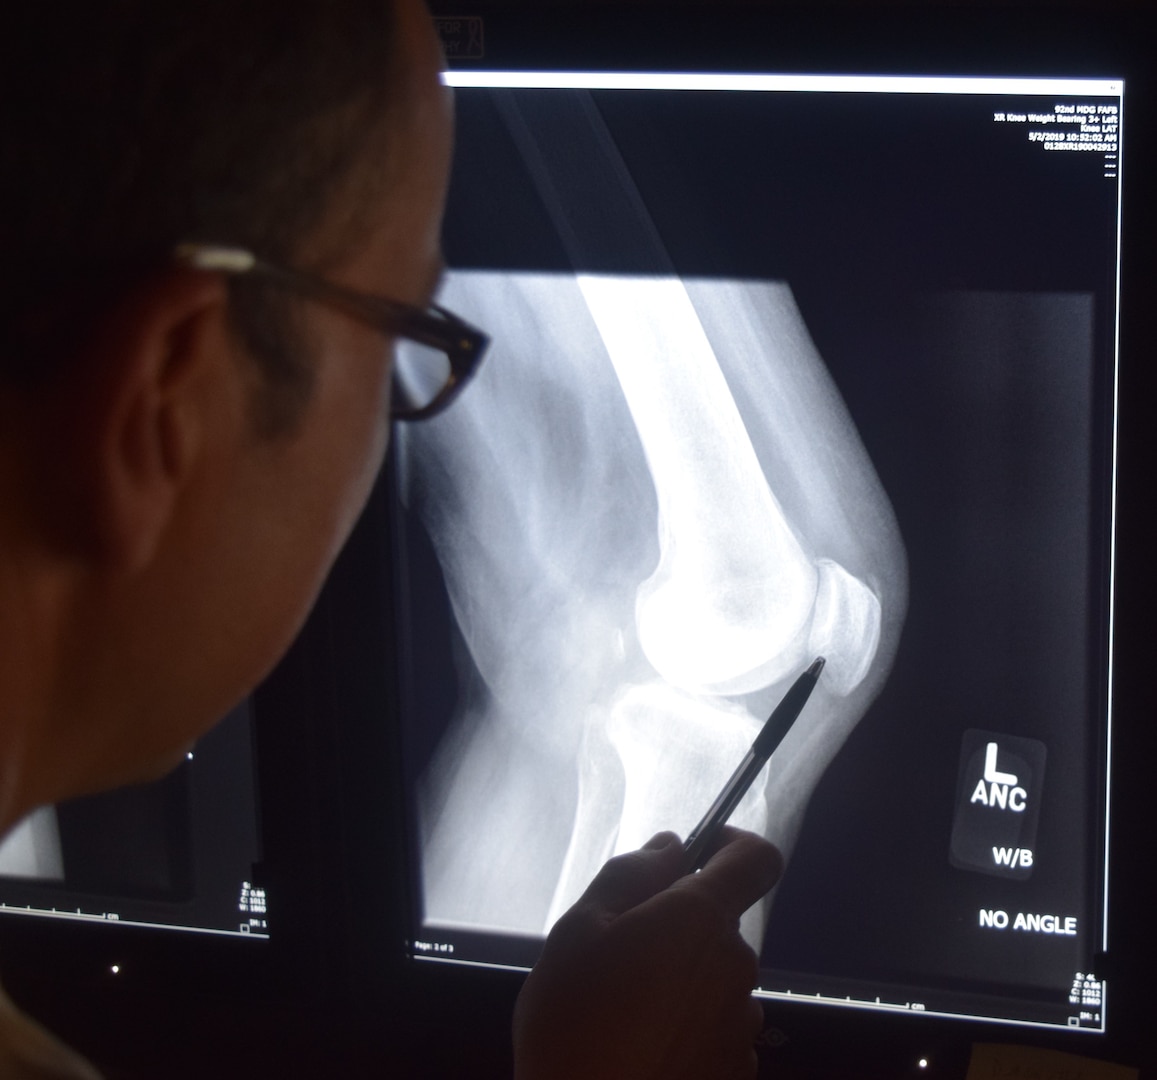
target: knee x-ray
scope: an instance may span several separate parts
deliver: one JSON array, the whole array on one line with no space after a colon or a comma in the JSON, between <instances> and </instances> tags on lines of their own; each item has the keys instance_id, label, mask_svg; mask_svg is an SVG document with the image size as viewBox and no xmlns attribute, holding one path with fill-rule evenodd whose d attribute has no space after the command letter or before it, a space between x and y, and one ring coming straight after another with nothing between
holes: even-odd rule
<instances>
[{"instance_id":1,"label":"knee x-ray","mask_svg":"<svg viewBox=\"0 0 1157 1080\"><path fill-rule=\"evenodd\" d=\"M906 584L902 543L883 490L785 285L728 281L463 272L448 288L445 303L509 328L469 396L444 421L400 433L406 499L421 516L442 565L456 626L475 679L427 781L430 816L424 875L427 915L434 920L543 931L575 900L607 857L639 846L661 828L687 833L721 787L786 687L816 654L828 657L827 677L807 713L738 810L734 822L768 835L789 852L803 807L799 786L811 786L886 674L903 619Z\"/></svg>"},{"instance_id":2,"label":"knee x-ray","mask_svg":"<svg viewBox=\"0 0 1157 1080\"><path fill-rule=\"evenodd\" d=\"M607 859L668 828L685 835L707 808L788 686L816 655L828 660L813 699L731 819L773 840L789 858L784 882L744 918L744 934L762 953L762 991L895 1007L896 1003L1038 1023L1100 1027L1101 1012L1072 1005L1074 978L1091 972L1101 930L1104 694L1112 403L1116 174L1104 153L1048 154L1025 126L998 126L993 115L1119 102L1109 85L1006 86L996 95L949 83L919 96L899 86L660 89L460 88L459 147L445 237L451 271L440 302L490 332L495 343L474 383L444 416L394 432L402 713L413 829L416 956L522 965ZM1009 206L1030 195L1043 218L1081 198L1083 225L1061 247Z\"/></svg>"}]
</instances>

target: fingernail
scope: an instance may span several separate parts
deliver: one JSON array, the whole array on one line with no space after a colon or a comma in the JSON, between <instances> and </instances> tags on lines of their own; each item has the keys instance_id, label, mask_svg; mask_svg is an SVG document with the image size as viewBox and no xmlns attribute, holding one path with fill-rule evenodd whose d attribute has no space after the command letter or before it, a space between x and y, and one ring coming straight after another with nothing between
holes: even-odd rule
<instances>
[{"instance_id":1,"label":"fingernail","mask_svg":"<svg viewBox=\"0 0 1157 1080\"><path fill-rule=\"evenodd\" d=\"M643 845L643 850L661 850L667 848L674 842L678 842L678 837L673 833L665 831L654 836Z\"/></svg>"}]
</instances>

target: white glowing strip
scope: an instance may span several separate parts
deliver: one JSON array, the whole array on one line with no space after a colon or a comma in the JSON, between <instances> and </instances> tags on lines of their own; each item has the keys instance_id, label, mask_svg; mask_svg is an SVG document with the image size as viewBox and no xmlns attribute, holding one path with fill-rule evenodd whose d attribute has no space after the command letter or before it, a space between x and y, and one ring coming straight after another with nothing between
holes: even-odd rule
<instances>
[{"instance_id":1,"label":"white glowing strip","mask_svg":"<svg viewBox=\"0 0 1157 1080\"><path fill-rule=\"evenodd\" d=\"M1071 1026L1057 1022L1020 1020L1007 1018L996 1013L981 1015L972 1013L913 1008L911 1003L904 1003L865 999L827 996L820 993L809 994L786 991L770 991L756 988L752 993L755 998L809 1003L870 1011L901 1013L936 1018L986 1020L1014 1026L1054 1030L1059 1028L1079 1034L1103 1034L1105 1030L1105 1013L1102 1005L1100 1026ZM428 954L411 950L411 956L415 961L473 968L519 972L529 972L527 965L507 964L449 956ZM1101 984L1104 1002L1105 983Z\"/></svg>"},{"instance_id":2,"label":"white glowing strip","mask_svg":"<svg viewBox=\"0 0 1157 1080\"><path fill-rule=\"evenodd\" d=\"M876 998L875 1000L831 997L818 993L811 994L788 991L769 991L757 988L752 992L754 997L876 1011L889 1011L929 1017L994 1021L1003 1024L1043 1029L1063 1028L1074 1033L1103 1034L1105 1030L1105 1013L1102 1006L1100 1026L1073 1026L1056 1022L1021 1020L1009 1018L996 1013L983 1014L914 1008L912 1003L886 1002Z\"/></svg>"},{"instance_id":3,"label":"white glowing strip","mask_svg":"<svg viewBox=\"0 0 1157 1080\"><path fill-rule=\"evenodd\" d=\"M992 94L1086 96L1121 96L1125 84L1120 80L1061 78L867 76L845 75L577 72L471 71L456 70L443 72L443 81L449 87L474 88L625 90L701 90L939 94Z\"/></svg>"},{"instance_id":4,"label":"white glowing strip","mask_svg":"<svg viewBox=\"0 0 1157 1080\"><path fill-rule=\"evenodd\" d=\"M1113 391L1111 506L1109 568L1108 672L1106 692L1107 721L1105 775L1104 857L1102 895L1102 952L1109 952L1108 914L1109 898L1110 814L1112 783L1114 666L1117 518L1117 501L1119 406L1119 386L1121 291L1122 193L1121 165L1124 128L1124 105L1122 101L1117 140L1117 209Z\"/></svg>"},{"instance_id":5,"label":"white glowing strip","mask_svg":"<svg viewBox=\"0 0 1157 1080\"><path fill-rule=\"evenodd\" d=\"M117 917L111 918L106 914L89 913L80 911L65 911L33 908L29 906L15 907L4 903L0 905L0 913L7 915L17 915L78 922L89 922L112 926L131 926L185 933L246 938L258 940L270 940L270 932L232 930L184 925L172 923L142 921Z\"/></svg>"}]
</instances>

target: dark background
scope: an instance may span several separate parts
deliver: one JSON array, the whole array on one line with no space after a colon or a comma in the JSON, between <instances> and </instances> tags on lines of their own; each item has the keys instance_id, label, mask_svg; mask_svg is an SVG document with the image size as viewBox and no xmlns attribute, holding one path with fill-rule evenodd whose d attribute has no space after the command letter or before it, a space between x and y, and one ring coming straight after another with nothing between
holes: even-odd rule
<instances>
[{"instance_id":1,"label":"dark background","mask_svg":"<svg viewBox=\"0 0 1157 1080\"><path fill-rule=\"evenodd\" d=\"M401 853L400 809L389 783L398 764L385 734L357 721L395 691L382 657L390 629L379 602L389 589L389 574L364 571L382 557L376 538L389 531L378 501L336 569L326 596L285 664L256 697L266 862L280 937L258 962L248 942L193 942L173 936L60 927L24 931L2 943L6 986L15 998L94 1058L113 1076L509 1076L508 1024L519 977L407 967L396 958L407 897L399 879L360 858L368 846ZM1123 172L1128 233L1125 250L1119 550L1112 949L1105 961L1114 1027L1107 1038L1066 1039L977 1025L939 1024L930 1018L857 1016L835 1009L772 1007L761 1057L766 1074L784 1077L913 1076L917 1051L932 1060L924 1076L963 1077L973 1039L1054 1043L1126 1063L1151 1065L1148 973L1152 963L1147 878L1153 741L1148 622L1154 598L1148 511L1154 435L1147 418L1152 389L1154 264L1152 190L1152 40L1143 17L1148 5L830 5L712 4L704 21L686 15L689 5L550 4L469 4L470 11L492 10L486 24L487 64L541 66L655 62L685 67L923 70L1127 75L1130 132ZM879 836L861 844L811 815L808 828L827 828L820 842L839 845L834 858L869 859ZM792 282L823 356L830 362L834 344L819 338L806 287ZM887 446L870 450L883 474ZM113 960L124 960L120 977L108 974Z\"/></svg>"}]
</instances>

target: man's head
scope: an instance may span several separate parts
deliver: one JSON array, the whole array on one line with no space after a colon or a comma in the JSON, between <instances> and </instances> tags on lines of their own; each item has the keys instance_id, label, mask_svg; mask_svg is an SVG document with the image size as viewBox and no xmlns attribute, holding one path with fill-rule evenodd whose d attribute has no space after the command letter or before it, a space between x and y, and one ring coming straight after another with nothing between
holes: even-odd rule
<instances>
[{"instance_id":1,"label":"man's head","mask_svg":"<svg viewBox=\"0 0 1157 1080\"><path fill-rule=\"evenodd\" d=\"M309 249L316 260L339 258L357 240L358 217L393 163L391 119L404 108L396 54L398 30L391 0L208 0L199 4L124 0L66 1L23 6L0 73L6 138L0 148L0 244L11 272L0 310L0 374L36 378L58 367L92 318L120 288L156 266L181 241L207 240L249 247L268 258L291 263ZM288 323L293 314L277 295L232 285L236 327L271 381L269 405L281 418L308 385L308 366Z\"/></svg>"},{"instance_id":2,"label":"man's head","mask_svg":"<svg viewBox=\"0 0 1157 1080\"><path fill-rule=\"evenodd\" d=\"M22 775L0 779L13 808L143 776L178 759L181 748L259 679L289 643L362 505L386 445L389 386L388 344L368 326L265 285L172 266L167 257L176 243L193 240L244 246L275 260L310 269L348 287L420 306L428 300L439 270L438 233L449 155L449 109L437 80L438 48L418 0L258 0L188 4L92 0L65 18L30 4L19 63L5 68L6 133L0 236L15 282L0 308L0 640L12 666L3 670L9 767Z\"/></svg>"}]
</instances>

